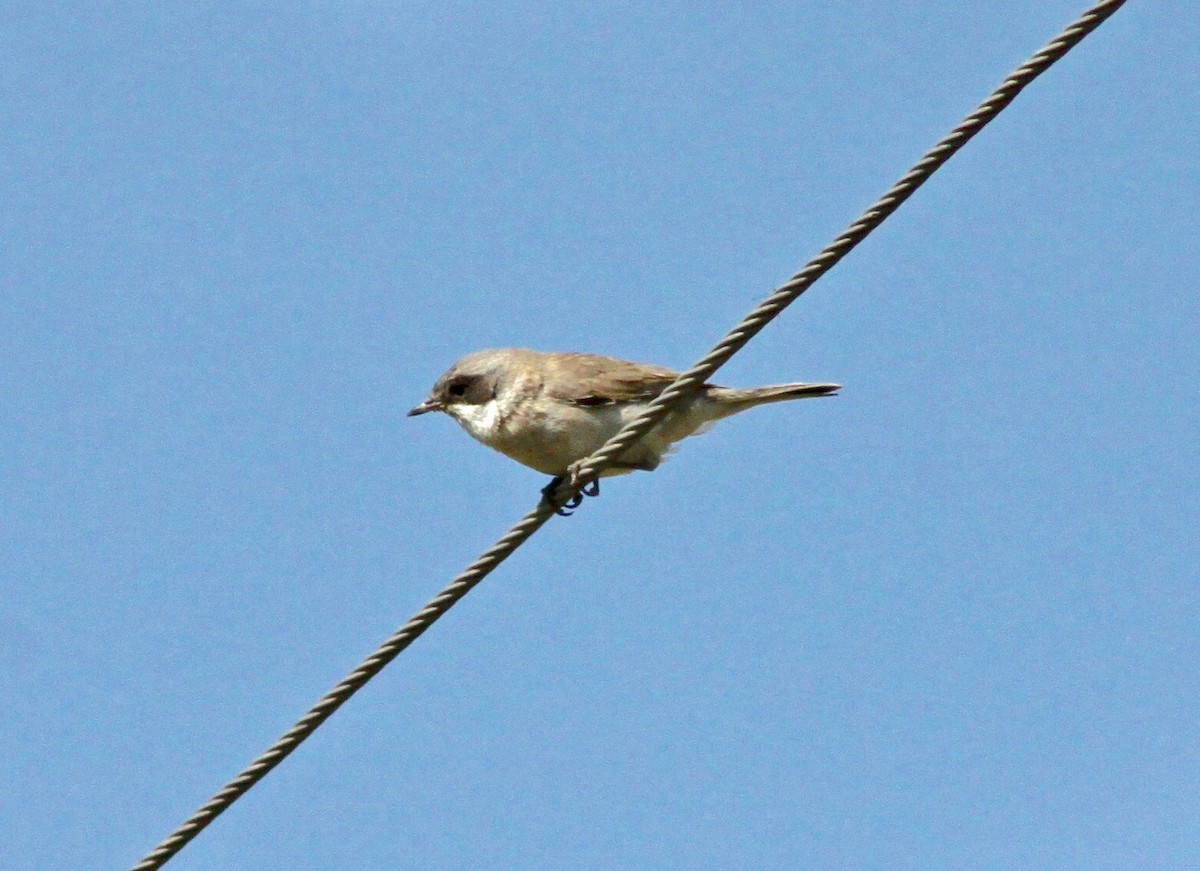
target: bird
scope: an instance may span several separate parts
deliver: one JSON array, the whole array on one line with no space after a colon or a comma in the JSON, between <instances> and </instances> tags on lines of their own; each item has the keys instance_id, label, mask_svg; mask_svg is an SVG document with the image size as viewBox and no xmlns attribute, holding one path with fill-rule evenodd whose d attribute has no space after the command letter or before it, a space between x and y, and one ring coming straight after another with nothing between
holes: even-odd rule
<instances>
[{"instance_id":1,"label":"bird","mask_svg":"<svg viewBox=\"0 0 1200 871\"><path fill-rule=\"evenodd\" d=\"M536 471L554 476L543 492L549 498L563 480L572 477L572 466L596 451L678 378L680 373L663 367L596 354L569 352L542 352L524 348L485 349L462 357L438 378L426 399L408 411L408 417L443 411L479 442ZM738 390L706 383L688 397L600 474L605 477L654 470L679 440L705 431L717 421L760 405L782 401L835 395L842 385L831 383L792 383ZM598 486L584 490L589 496L598 494ZM579 497L565 507L577 507Z\"/></svg>"}]
</instances>

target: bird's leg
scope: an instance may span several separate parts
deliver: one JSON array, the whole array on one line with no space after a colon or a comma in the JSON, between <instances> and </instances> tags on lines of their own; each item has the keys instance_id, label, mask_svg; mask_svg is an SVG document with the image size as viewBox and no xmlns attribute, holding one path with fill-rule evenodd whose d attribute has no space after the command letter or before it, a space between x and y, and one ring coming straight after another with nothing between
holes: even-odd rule
<instances>
[{"instance_id":1,"label":"bird's leg","mask_svg":"<svg viewBox=\"0 0 1200 871\"><path fill-rule=\"evenodd\" d=\"M551 505L559 516L569 516L581 505L584 498L598 496L600 491L598 478L594 478L588 481L580 481L577 477L576 467L573 463L565 475L555 476L541 491L544 499ZM575 493L564 502L559 503L557 494L562 485L568 481L576 489Z\"/></svg>"},{"instance_id":2,"label":"bird's leg","mask_svg":"<svg viewBox=\"0 0 1200 871\"><path fill-rule=\"evenodd\" d=\"M573 487L579 488L579 493L585 496L592 497L598 496L600 492L598 476L587 480L581 479L579 475L580 460L568 467L567 474Z\"/></svg>"},{"instance_id":3,"label":"bird's leg","mask_svg":"<svg viewBox=\"0 0 1200 871\"><path fill-rule=\"evenodd\" d=\"M557 476L543 489L542 493L560 516L569 516L582 502L584 497L594 497L600 494L599 476L594 477L589 480L582 479L578 473L582 460L570 465L565 475ZM609 470L618 469L624 471L653 471L658 465L657 460L633 463L616 461L609 466ZM556 504L554 494L566 480L576 491L573 496L561 505Z\"/></svg>"},{"instance_id":4,"label":"bird's leg","mask_svg":"<svg viewBox=\"0 0 1200 871\"><path fill-rule=\"evenodd\" d=\"M557 491L564 481L566 477L561 475L554 478L541 490L544 500L553 507L556 514L560 516L570 516L582 502L584 497L582 492L576 493L564 502L560 503L557 500Z\"/></svg>"}]
</instances>

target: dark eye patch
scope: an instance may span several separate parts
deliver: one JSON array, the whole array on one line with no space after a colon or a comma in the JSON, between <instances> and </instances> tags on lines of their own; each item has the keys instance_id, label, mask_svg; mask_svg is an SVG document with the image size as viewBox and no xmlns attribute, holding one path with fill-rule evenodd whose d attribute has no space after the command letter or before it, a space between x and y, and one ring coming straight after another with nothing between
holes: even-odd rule
<instances>
[{"instance_id":1,"label":"dark eye patch","mask_svg":"<svg viewBox=\"0 0 1200 871\"><path fill-rule=\"evenodd\" d=\"M447 391L450 396L460 398L465 395L467 388L467 382L459 380L461 381L455 381L450 384Z\"/></svg>"}]
</instances>

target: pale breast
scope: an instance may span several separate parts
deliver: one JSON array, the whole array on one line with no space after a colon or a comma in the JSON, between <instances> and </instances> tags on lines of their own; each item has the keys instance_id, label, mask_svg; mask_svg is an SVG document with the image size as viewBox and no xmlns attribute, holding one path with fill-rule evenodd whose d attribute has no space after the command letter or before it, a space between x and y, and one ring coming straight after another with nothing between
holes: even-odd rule
<instances>
[{"instance_id":1,"label":"pale breast","mask_svg":"<svg viewBox=\"0 0 1200 871\"><path fill-rule=\"evenodd\" d=\"M572 463L593 453L638 412L641 406L634 403L584 407L543 397L527 397L503 406L496 398L479 405L459 405L446 409L470 435L482 443L531 468L549 475L563 474ZM694 404L689 404L684 412L672 414L629 451L625 460L632 465L652 469L670 449L672 443L704 429L709 418ZM606 474L619 474L628 470L617 467Z\"/></svg>"},{"instance_id":2,"label":"pale breast","mask_svg":"<svg viewBox=\"0 0 1200 871\"><path fill-rule=\"evenodd\" d=\"M546 474L563 474L572 463L592 453L620 428L621 414L617 408L583 408L544 397L524 399L505 407L492 400L479 406L460 406L449 410L466 431L479 441L521 463Z\"/></svg>"}]
</instances>

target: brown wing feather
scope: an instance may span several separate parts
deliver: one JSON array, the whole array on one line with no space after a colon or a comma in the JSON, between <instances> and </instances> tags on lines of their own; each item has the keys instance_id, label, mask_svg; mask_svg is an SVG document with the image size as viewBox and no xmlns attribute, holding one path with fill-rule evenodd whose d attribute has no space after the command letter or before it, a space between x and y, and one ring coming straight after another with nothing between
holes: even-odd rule
<instances>
[{"instance_id":1,"label":"brown wing feather","mask_svg":"<svg viewBox=\"0 0 1200 871\"><path fill-rule=\"evenodd\" d=\"M601 355L577 353L558 353L548 355L544 388L547 395L576 405L595 406L649 400L657 396L678 377L678 373L661 367L622 360Z\"/></svg>"}]
</instances>

